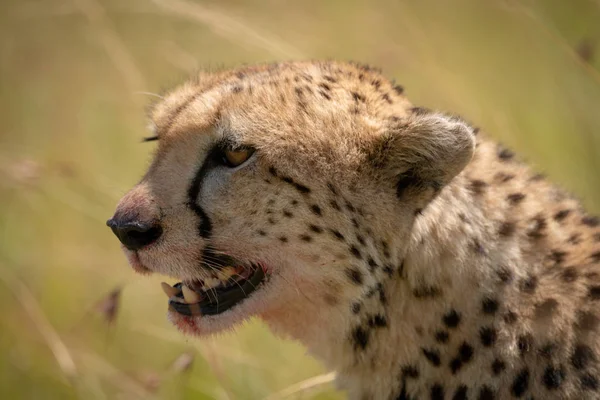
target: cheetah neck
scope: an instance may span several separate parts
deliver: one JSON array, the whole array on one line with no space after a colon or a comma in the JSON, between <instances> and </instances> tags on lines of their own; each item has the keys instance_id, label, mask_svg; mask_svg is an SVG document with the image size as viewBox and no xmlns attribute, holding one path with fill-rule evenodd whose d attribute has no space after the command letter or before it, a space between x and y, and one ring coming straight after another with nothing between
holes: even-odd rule
<instances>
[{"instance_id":1,"label":"cheetah neck","mask_svg":"<svg viewBox=\"0 0 600 400\"><path fill-rule=\"evenodd\" d=\"M419 373L421 378L429 381L439 379L441 368L449 368L447 363L457 360L456 332L460 331L461 336L477 336L479 327L468 321L480 312L482 298L493 290L494 276L474 259L473 255L486 254L500 264L507 255L490 248L484 248L482 243L488 243L489 229L484 223L483 211L472 204L466 178L459 176L417 217L407 251L402 260L402 270L383 283L387 301L384 305L376 300L365 306L367 314L351 322L344 339L353 344L341 343L333 337L328 340L332 345L345 346L344 356L332 362L338 371L340 384L349 392L351 398L394 398L403 390L402 375ZM385 316L386 326L378 326L372 315ZM361 329L364 345L357 345L357 326ZM464 349L466 359L472 350L468 345ZM451 373L444 380L453 379Z\"/></svg>"},{"instance_id":2,"label":"cheetah neck","mask_svg":"<svg viewBox=\"0 0 600 400\"><path fill-rule=\"evenodd\" d=\"M406 254L396 254L395 268L391 274L379 272L365 287L360 299L349 307L347 303L309 316L310 324L304 323L303 310L299 308L273 319L280 322L271 324L276 331L282 331L304 343L312 354L338 373L338 383L354 398L386 398L395 394L402 368L409 368L414 360L422 360L423 343L435 344L437 340L451 340L451 331L466 314L475 314L477 305L470 298L480 298L489 286L487 281L493 278L469 258L473 253L491 251L482 247L486 233L482 212L469 203L469 192L463 177L459 176L417 217ZM430 356L436 363L436 358L450 357L431 350ZM364 261L354 266L367 272L369 265ZM453 304L461 304L460 314L454 314ZM401 247L399 240L390 242L390 247ZM461 305L473 303L470 310ZM474 293L473 288L478 288L480 294ZM464 331L468 328L463 324L460 330Z\"/></svg>"}]
</instances>

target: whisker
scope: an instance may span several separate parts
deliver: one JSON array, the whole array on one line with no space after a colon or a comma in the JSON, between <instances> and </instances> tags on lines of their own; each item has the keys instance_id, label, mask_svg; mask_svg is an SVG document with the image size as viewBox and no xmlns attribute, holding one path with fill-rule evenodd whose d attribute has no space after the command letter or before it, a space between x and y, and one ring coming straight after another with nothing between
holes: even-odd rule
<instances>
[{"instance_id":1,"label":"whisker","mask_svg":"<svg viewBox=\"0 0 600 400\"><path fill-rule=\"evenodd\" d=\"M163 99L163 96L161 96L155 93L143 91L135 91L132 93L137 94L139 94L151 96L156 97L162 99Z\"/></svg>"}]
</instances>

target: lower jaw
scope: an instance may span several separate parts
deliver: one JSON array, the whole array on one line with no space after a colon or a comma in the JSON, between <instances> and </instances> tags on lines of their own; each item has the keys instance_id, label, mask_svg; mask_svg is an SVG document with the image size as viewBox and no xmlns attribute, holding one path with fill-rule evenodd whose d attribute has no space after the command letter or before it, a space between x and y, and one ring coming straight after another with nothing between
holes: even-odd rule
<instances>
[{"instance_id":1,"label":"lower jaw","mask_svg":"<svg viewBox=\"0 0 600 400\"><path fill-rule=\"evenodd\" d=\"M185 287L181 282L176 285L172 288L180 293L170 297L169 302L169 310L178 314L184 317L196 317L217 316L248 301L255 291L261 290L268 278L262 268L258 266L249 277L244 280L235 282L235 284L222 289L210 290L206 290L200 293L194 292L202 296L201 300L197 302L186 302L187 296L190 291L189 287Z\"/></svg>"}]
</instances>

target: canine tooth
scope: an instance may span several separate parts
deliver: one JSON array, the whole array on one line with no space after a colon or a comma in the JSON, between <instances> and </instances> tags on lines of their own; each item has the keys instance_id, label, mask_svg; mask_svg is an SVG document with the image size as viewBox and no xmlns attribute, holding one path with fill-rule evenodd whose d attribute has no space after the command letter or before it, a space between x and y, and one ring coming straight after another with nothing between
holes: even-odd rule
<instances>
[{"instance_id":1,"label":"canine tooth","mask_svg":"<svg viewBox=\"0 0 600 400\"><path fill-rule=\"evenodd\" d=\"M199 295L194 291L188 287L184 285L183 287L182 285L183 294L184 298L188 304L193 304L198 303L201 299Z\"/></svg>"},{"instance_id":2,"label":"canine tooth","mask_svg":"<svg viewBox=\"0 0 600 400\"><path fill-rule=\"evenodd\" d=\"M219 285L220 283L220 279L216 278L206 278L203 283L205 284L202 287L203 290L207 290L215 287Z\"/></svg>"},{"instance_id":3,"label":"canine tooth","mask_svg":"<svg viewBox=\"0 0 600 400\"><path fill-rule=\"evenodd\" d=\"M165 282L161 282L161 287L164 292L169 298L177 295L180 293L179 289L173 287L167 283Z\"/></svg>"},{"instance_id":4,"label":"canine tooth","mask_svg":"<svg viewBox=\"0 0 600 400\"><path fill-rule=\"evenodd\" d=\"M217 272L218 275L220 279L225 281L232 277L232 276L236 274L236 270L233 266L228 266Z\"/></svg>"}]
</instances>

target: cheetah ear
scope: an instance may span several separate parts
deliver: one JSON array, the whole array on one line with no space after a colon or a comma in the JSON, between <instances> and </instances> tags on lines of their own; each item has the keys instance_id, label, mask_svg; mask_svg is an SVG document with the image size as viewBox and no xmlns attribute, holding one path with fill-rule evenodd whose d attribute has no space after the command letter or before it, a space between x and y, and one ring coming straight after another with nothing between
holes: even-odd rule
<instances>
[{"instance_id":1,"label":"cheetah ear","mask_svg":"<svg viewBox=\"0 0 600 400\"><path fill-rule=\"evenodd\" d=\"M428 112L415 112L407 118L396 123L384 136L379 149L377 158L383 163L378 166L384 171L386 181L393 179L395 183L397 197L403 201L408 201L420 208L424 207L446 185L458 174L463 170L470 161L474 153L475 145L474 129L459 118L438 113Z\"/></svg>"}]
</instances>

